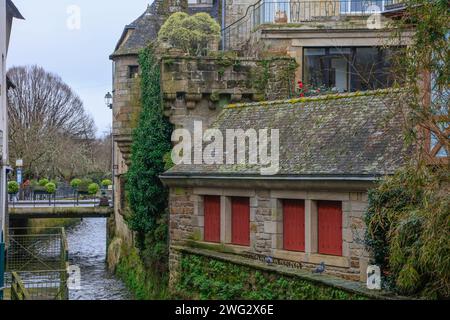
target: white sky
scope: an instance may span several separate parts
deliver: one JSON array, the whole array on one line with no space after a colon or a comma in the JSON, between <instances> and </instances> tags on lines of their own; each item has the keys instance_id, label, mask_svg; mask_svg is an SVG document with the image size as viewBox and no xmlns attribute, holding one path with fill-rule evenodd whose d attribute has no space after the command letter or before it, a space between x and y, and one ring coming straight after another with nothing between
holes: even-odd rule
<instances>
[{"instance_id":1,"label":"white sky","mask_svg":"<svg viewBox=\"0 0 450 320\"><path fill-rule=\"evenodd\" d=\"M110 110L104 105L104 97L107 91L111 91L112 67L108 57L112 53L125 25L130 23L145 11L147 6L153 0L70 0L12 0L27 20L15 20L13 27L7 63L8 67L22 65L38 65L51 72L58 74L83 100L86 110L94 117L99 135L111 128L112 115ZM73 5L77 6L80 10L80 29L71 30L68 26L68 22L76 21L70 18L75 16L66 11Z\"/></svg>"}]
</instances>

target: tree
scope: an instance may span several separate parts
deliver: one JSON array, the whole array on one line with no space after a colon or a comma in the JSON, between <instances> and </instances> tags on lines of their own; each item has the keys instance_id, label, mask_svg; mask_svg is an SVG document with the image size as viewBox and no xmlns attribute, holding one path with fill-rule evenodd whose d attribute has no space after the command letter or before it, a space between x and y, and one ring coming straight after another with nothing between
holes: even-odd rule
<instances>
[{"instance_id":1,"label":"tree","mask_svg":"<svg viewBox=\"0 0 450 320\"><path fill-rule=\"evenodd\" d=\"M158 35L158 40L167 43L171 46L182 50L186 53L195 56L203 55L207 52L207 48L220 39L220 26L211 16L206 13L198 13L191 16L182 12L178 12L171 15L166 21L161 28Z\"/></svg>"},{"instance_id":2,"label":"tree","mask_svg":"<svg viewBox=\"0 0 450 320\"><path fill-rule=\"evenodd\" d=\"M413 161L397 171L394 176L383 179L376 189L369 191L369 204L365 219L367 227L366 242L373 254L374 262L383 270L383 279L386 286L402 294L413 295L421 297L446 299L450 298L450 227L449 168L444 156L440 160L436 157L438 150L449 155L449 110L450 84L449 21L448 0L407 0L405 12L398 20L394 20L395 37L400 37L403 31L408 30L413 26L415 31L411 43L406 50L406 55L402 58L400 68L406 72L402 82L405 88L399 96L399 102L404 108L404 124L405 140L417 148ZM432 137L436 146L429 145Z\"/></svg>"},{"instance_id":3,"label":"tree","mask_svg":"<svg viewBox=\"0 0 450 320\"><path fill-rule=\"evenodd\" d=\"M65 82L57 75L46 72L43 68L36 66L29 66L25 67L13 67L8 72L8 76L15 85L8 92L8 103L10 152L11 162L19 158L24 160L25 168L25 174L29 176L46 176L57 175L70 179L79 168L86 168L91 160L87 148L90 141L94 140L95 128L93 120L85 111L81 100Z\"/></svg>"}]
</instances>

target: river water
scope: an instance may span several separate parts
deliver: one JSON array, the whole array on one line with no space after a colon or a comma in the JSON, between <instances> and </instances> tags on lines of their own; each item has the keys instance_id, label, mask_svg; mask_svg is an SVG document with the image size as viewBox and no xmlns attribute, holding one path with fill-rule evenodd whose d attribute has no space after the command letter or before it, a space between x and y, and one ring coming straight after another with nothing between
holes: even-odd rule
<instances>
[{"instance_id":1,"label":"river water","mask_svg":"<svg viewBox=\"0 0 450 320\"><path fill-rule=\"evenodd\" d=\"M131 294L124 285L123 282L107 271L106 262L106 219L96 219L85 219L80 223L73 227L69 227L66 231L68 240L70 265L79 266L81 273L81 290L70 290L69 295L71 300L129 300L133 298Z\"/></svg>"}]
</instances>

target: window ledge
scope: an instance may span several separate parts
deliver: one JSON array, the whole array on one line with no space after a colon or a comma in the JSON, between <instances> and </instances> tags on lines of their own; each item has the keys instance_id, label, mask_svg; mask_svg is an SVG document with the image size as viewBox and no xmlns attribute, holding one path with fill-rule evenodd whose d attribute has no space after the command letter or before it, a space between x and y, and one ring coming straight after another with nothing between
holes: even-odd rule
<instances>
[{"instance_id":1,"label":"window ledge","mask_svg":"<svg viewBox=\"0 0 450 320\"><path fill-rule=\"evenodd\" d=\"M248 246L244 246L229 244L221 243L217 243L201 241L188 240L186 243L189 247L196 248L211 250L219 252L238 254L241 254L249 252L252 249Z\"/></svg>"},{"instance_id":2,"label":"window ledge","mask_svg":"<svg viewBox=\"0 0 450 320\"><path fill-rule=\"evenodd\" d=\"M349 259L346 257L336 256L317 254L316 253L312 254L308 254L304 252L298 252L282 250L274 250L274 257L279 259L295 261L304 262L308 263L319 264L323 262L327 265L336 267L349 268L350 264Z\"/></svg>"}]
</instances>

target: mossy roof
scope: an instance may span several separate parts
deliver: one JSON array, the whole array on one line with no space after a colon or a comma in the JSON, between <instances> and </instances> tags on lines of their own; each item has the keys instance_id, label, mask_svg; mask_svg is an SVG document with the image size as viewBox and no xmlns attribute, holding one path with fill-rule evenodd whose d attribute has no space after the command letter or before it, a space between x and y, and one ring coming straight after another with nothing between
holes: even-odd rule
<instances>
[{"instance_id":1,"label":"mossy roof","mask_svg":"<svg viewBox=\"0 0 450 320\"><path fill-rule=\"evenodd\" d=\"M123 33L117 44L114 52L111 56L111 58L124 55L137 55L143 49L153 41L157 39L158 32L164 21L164 17L160 14L158 9L162 1L158 0L155 0L152 4L148 6L146 11L139 17L129 25L125 26Z\"/></svg>"},{"instance_id":2,"label":"mossy roof","mask_svg":"<svg viewBox=\"0 0 450 320\"><path fill-rule=\"evenodd\" d=\"M211 127L220 129L225 137L226 129L279 129L280 145L280 176L380 176L392 173L404 163L410 152L404 145L402 135L402 118L399 111L400 106L397 93L393 91L368 91L370 92L333 95L291 100L234 105L226 106ZM211 175L215 176L228 175L260 175L260 165L188 165L182 164L174 167L163 175L165 176L180 175Z\"/></svg>"}]
</instances>

